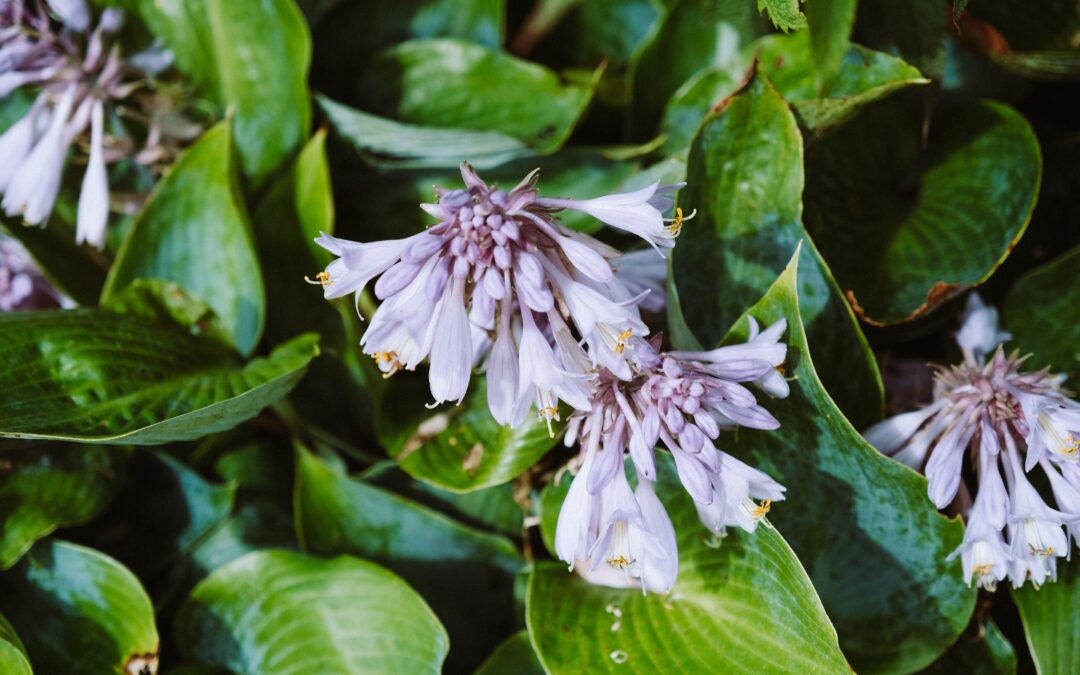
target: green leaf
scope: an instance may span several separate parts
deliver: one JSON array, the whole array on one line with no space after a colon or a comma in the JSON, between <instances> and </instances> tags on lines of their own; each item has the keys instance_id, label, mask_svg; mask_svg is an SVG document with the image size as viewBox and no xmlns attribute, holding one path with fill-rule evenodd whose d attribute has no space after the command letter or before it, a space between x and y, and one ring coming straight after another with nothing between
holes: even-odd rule
<instances>
[{"instance_id":1,"label":"green leaf","mask_svg":"<svg viewBox=\"0 0 1080 675\"><path fill-rule=\"evenodd\" d=\"M1044 675L1073 672L1080 659L1080 617L1076 610L1080 603L1080 565L1077 560L1059 562L1057 581L1036 588L1033 584L1025 584L1021 589L1011 589L1012 596L1019 609L1027 641L1038 672Z\"/></svg>"},{"instance_id":2,"label":"green leaf","mask_svg":"<svg viewBox=\"0 0 1080 675\"><path fill-rule=\"evenodd\" d=\"M298 449L295 506L298 536L305 551L321 555L350 554L377 561L399 574L423 595L447 629L454 649L446 668L461 671L476 666L511 629L515 620L512 599L513 575L524 563L513 544L507 538L470 528L424 506L364 482L348 478L341 470L324 462L302 449ZM489 618L490 622L476 622L477 614Z\"/></svg>"},{"instance_id":3,"label":"green leaf","mask_svg":"<svg viewBox=\"0 0 1080 675\"><path fill-rule=\"evenodd\" d=\"M15 632L4 616L0 613L0 671L13 675L32 675L32 670L26 654L25 649Z\"/></svg>"},{"instance_id":4,"label":"green leaf","mask_svg":"<svg viewBox=\"0 0 1080 675\"><path fill-rule=\"evenodd\" d=\"M830 80L825 85L819 85L818 57L814 52L812 30L788 36L774 35L761 39L758 53L763 71L793 108L802 128L818 133L848 121L867 105L905 87L930 83L918 70L898 58L853 44L844 51Z\"/></svg>"},{"instance_id":5,"label":"green leaf","mask_svg":"<svg viewBox=\"0 0 1080 675\"><path fill-rule=\"evenodd\" d=\"M957 32L967 45L974 47L993 63L1023 77L1056 80L1076 80L1080 75L1080 53L1075 37L1080 28L1080 6L1070 2L1047 3L1034 13L1021 5L1000 0L983 0L970 8L966 15L957 17Z\"/></svg>"},{"instance_id":6,"label":"green leaf","mask_svg":"<svg viewBox=\"0 0 1080 675\"><path fill-rule=\"evenodd\" d=\"M818 2L808 2L806 8L809 37L815 70L814 75L816 90L820 93L824 92L838 69L848 49L856 12L857 0L826 0Z\"/></svg>"},{"instance_id":7,"label":"green leaf","mask_svg":"<svg viewBox=\"0 0 1080 675\"><path fill-rule=\"evenodd\" d=\"M136 454L129 465L130 482L95 529L111 534L100 542L89 541L124 563L142 579L149 583L163 573L173 573L180 569L182 560L231 514L236 496L236 484L219 485L209 482L193 470L166 454L159 452L141 452ZM149 585L156 600L160 600L154 584Z\"/></svg>"},{"instance_id":8,"label":"green leaf","mask_svg":"<svg viewBox=\"0 0 1080 675\"><path fill-rule=\"evenodd\" d=\"M772 433L741 428L724 449L764 471L787 487L786 500L773 508L770 517L804 564L839 635L844 654L858 672L910 672L930 664L952 644L969 622L977 592L963 582L959 559L945 559L961 543L963 526L959 519L950 520L939 514L927 496L927 479L875 451L836 407L819 380L808 347L797 296L796 257L763 299L746 313L765 325L786 318L791 396L764 403L783 425ZM742 318L725 342L743 342L748 334L748 319Z\"/></svg>"},{"instance_id":9,"label":"green leaf","mask_svg":"<svg viewBox=\"0 0 1080 675\"><path fill-rule=\"evenodd\" d=\"M897 54L932 79L940 79L944 75L946 60L947 24L951 22L941 0L914 0L900 4L891 0L861 0L856 23L855 34L858 41L880 51Z\"/></svg>"},{"instance_id":10,"label":"green leaf","mask_svg":"<svg viewBox=\"0 0 1080 675\"><path fill-rule=\"evenodd\" d=\"M412 124L446 128L480 130L505 134L542 153L554 151L563 145L587 106L592 94L591 87L561 82L557 75L543 66L518 59L507 54L457 39L441 38L409 41L385 52L378 57L364 79L364 100L371 112Z\"/></svg>"},{"instance_id":11,"label":"green leaf","mask_svg":"<svg viewBox=\"0 0 1080 675\"><path fill-rule=\"evenodd\" d=\"M115 495L126 455L115 448L100 446L73 447L67 444L16 444L8 442L0 446L0 570L10 568L37 541L59 528L88 522L100 514Z\"/></svg>"},{"instance_id":12,"label":"green leaf","mask_svg":"<svg viewBox=\"0 0 1080 675\"><path fill-rule=\"evenodd\" d=\"M478 169L494 167L516 158L532 155L534 151L516 138L499 132L407 124L363 112L333 101L323 96L318 96L317 100L340 137L352 146L368 162L377 166L391 166L397 168L449 168L458 166L465 156Z\"/></svg>"},{"instance_id":13,"label":"green leaf","mask_svg":"<svg viewBox=\"0 0 1080 675\"><path fill-rule=\"evenodd\" d=\"M512 428L498 424L491 415L487 401L486 380L478 378L461 406L444 406L420 424L396 424L384 433L390 454L396 458L404 470L414 477L453 492L468 492L508 482L532 466L558 442L543 420L531 415L520 427ZM386 405L401 406L400 398L383 394L387 401L376 409L385 409Z\"/></svg>"},{"instance_id":14,"label":"green leaf","mask_svg":"<svg viewBox=\"0 0 1080 675\"><path fill-rule=\"evenodd\" d=\"M217 314L229 332L236 347L244 355L250 354L257 344L263 328L265 303L260 267L242 198L235 184L230 127L227 120L208 131L181 156L170 172L158 185L127 236L110 271L104 294L106 301L139 277L167 279L200 296Z\"/></svg>"},{"instance_id":15,"label":"green leaf","mask_svg":"<svg viewBox=\"0 0 1080 675\"><path fill-rule=\"evenodd\" d=\"M923 115L906 109L896 98L863 111L859 118L821 141L807 161L806 220L808 229L862 319L878 325L916 319L962 291L985 281L1004 259L1026 229L1039 190L1042 163L1038 142L1028 122L1010 107L989 101L966 103L938 113L929 123L929 147L922 151Z\"/></svg>"},{"instance_id":16,"label":"green leaf","mask_svg":"<svg viewBox=\"0 0 1080 675\"><path fill-rule=\"evenodd\" d=\"M757 0L758 12L766 11L773 24L784 32L797 31L807 27L807 18L799 9L799 0Z\"/></svg>"},{"instance_id":17,"label":"green leaf","mask_svg":"<svg viewBox=\"0 0 1080 675\"><path fill-rule=\"evenodd\" d=\"M288 393L304 373L306 365L318 352L316 335L305 334L242 366L228 347L191 334L190 330L164 317L88 309L0 314L0 326L5 338L0 350L0 387L6 394L0 401L0 436L65 440L93 443L122 442L143 445L194 439L236 426Z\"/></svg>"},{"instance_id":18,"label":"green leaf","mask_svg":"<svg viewBox=\"0 0 1080 675\"><path fill-rule=\"evenodd\" d=\"M220 568L198 585L175 619L177 644L187 660L236 672L272 672L282 674L345 672L386 673L438 673L448 650L448 639L441 625L421 597L396 576L377 565L346 556L322 559L285 551L253 552Z\"/></svg>"},{"instance_id":19,"label":"green leaf","mask_svg":"<svg viewBox=\"0 0 1080 675\"><path fill-rule=\"evenodd\" d=\"M631 61L630 126L635 138L643 138L655 132L657 123L671 96L689 79L701 70L714 66L737 70L741 68L740 50L766 31L764 23L749 1L743 0L677 0L668 4L670 8L654 28L651 37ZM735 79L739 72L731 72Z\"/></svg>"},{"instance_id":20,"label":"green leaf","mask_svg":"<svg viewBox=\"0 0 1080 675\"><path fill-rule=\"evenodd\" d=\"M661 132L665 138L661 151L665 156L679 154L689 148L703 121L711 109L737 90L741 86L738 80L729 70L718 68L710 68L701 71L687 81L674 94L666 106L661 124Z\"/></svg>"},{"instance_id":21,"label":"green leaf","mask_svg":"<svg viewBox=\"0 0 1080 675\"><path fill-rule=\"evenodd\" d=\"M325 149L325 130L320 130L302 150L289 170L270 186L265 197L254 211L253 222L259 257L265 267L267 310L266 336L272 342L279 342L308 330L320 332L324 346L343 347L344 333L341 317L331 304L321 301L319 290L304 282L306 277L311 278L331 260L330 254L313 242L321 233L334 234L334 204Z\"/></svg>"},{"instance_id":22,"label":"green leaf","mask_svg":"<svg viewBox=\"0 0 1080 675\"><path fill-rule=\"evenodd\" d=\"M175 55L178 67L186 73L223 108L232 108L235 114L236 147L241 156L245 175L259 181L277 167L308 137L311 115L307 78L311 54L311 41L304 18L292 0L139 0L140 12L156 36L162 38Z\"/></svg>"},{"instance_id":23,"label":"green leaf","mask_svg":"<svg viewBox=\"0 0 1080 675\"><path fill-rule=\"evenodd\" d=\"M552 60L562 66L594 67L605 61L611 70L623 68L641 45L650 35L654 25L663 12L659 1L652 0L555 0L542 3L547 15L537 22L538 9L530 15L529 22L520 28L510 49L516 53L524 53L522 45L531 47L538 31L551 32L543 38L537 51L545 64ZM557 25L537 25L558 20Z\"/></svg>"},{"instance_id":24,"label":"green leaf","mask_svg":"<svg viewBox=\"0 0 1080 675\"><path fill-rule=\"evenodd\" d=\"M1048 366L1052 371L1067 373L1070 383L1080 379L1080 285L1076 281L1076 271L1080 261L1080 247L1076 247L1048 263L1030 272L1016 282L1003 303L1004 324L1013 336L1013 344L1024 352L1033 354L1027 363L1033 370Z\"/></svg>"},{"instance_id":25,"label":"green leaf","mask_svg":"<svg viewBox=\"0 0 1080 675\"><path fill-rule=\"evenodd\" d=\"M0 576L0 606L25 643L27 653L38 672L98 675L102 673L140 673L145 666L152 673L157 667L159 640L150 600L134 575L114 560L94 550L55 540L45 540L37 544L16 567Z\"/></svg>"},{"instance_id":26,"label":"green leaf","mask_svg":"<svg viewBox=\"0 0 1080 675\"><path fill-rule=\"evenodd\" d=\"M920 671L920 675L953 675L958 672L974 675L1014 675L1017 671L1017 658L1013 647L993 621L989 621L980 627L976 635L963 634L947 652L927 669Z\"/></svg>"},{"instance_id":27,"label":"green leaf","mask_svg":"<svg viewBox=\"0 0 1080 675\"><path fill-rule=\"evenodd\" d=\"M765 524L753 534L733 529L722 540L711 536L700 522L692 501L678 483L669 455L660 455L658 492L674 524L679 550L679 578L670 595L646 594L634 589L615 589L591 585L561 564L538 564L528 584L527 619L532 643L547 672L780 672L841 673L850 671L838 646L836 634L806 574L792 550L772 527Z\"/></svg>"},{"instance_id":28,"label":"green leaf","mask_svg":"<svg viewBox=\"0 0 1080 675\"><path fill-rule=\"evenodd\" d=\"M803 175L802 139L792 114L769 81L758 72L721 111L710 115L699 130L689 157L687 183L678 200L686 214L697 208L697 217L685 224L672 256L672 284L682 300L682 317L701 345L715 345L748 305L759 299L785 267L792 250L803 240L799 294L815 357L821 361L826 386L848 416L861 426L878 420L882 407L881 381L871 352L829 269L809 242L801 223ZM671 301L669 314L681 306Z\"/></svg>"},{"instance_id":29,"label":"green leaf","mask_svg":"<svg viewBox=\"0 0 1080 675\"><path fill-rule=\"evenodd\" d=\"M540 664L534 651L527 631L520 631L504 641L480 667L473 675L543 675L544 671Z\"/></svg>"}]
</instances>

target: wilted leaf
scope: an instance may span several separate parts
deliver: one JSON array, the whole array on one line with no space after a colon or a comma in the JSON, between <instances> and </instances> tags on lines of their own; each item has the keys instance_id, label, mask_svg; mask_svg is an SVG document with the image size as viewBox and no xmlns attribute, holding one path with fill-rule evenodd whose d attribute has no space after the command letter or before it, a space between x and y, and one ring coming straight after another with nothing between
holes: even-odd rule
<instances>
[{"instance_id":1,"label":"wilted leaf","mask_svg":"<svg viewBox=\"0 0 1080 675\"><path fill-rule=\"evenodd\" d=\"M22 444L6 442L0 446L0 569L8 569L37 541L59 528L87 522L102 512L116 493L126 454L115 448L100 446L78 446L62 443L40 444Z\"/></svg>"},{"instance_id":2,"label":"wilted leaf","mask_svg":"<svg viewBox=\"0 0 1080 675\"><path fill-rule=\"evenodd\" d=\"M134 575L114 560L91 549L55 540L40 541L13 569L0 575L0 606L22 639L37 672L96 675L110 673L141 674L143 666L153 673L157 666L159 641L151 602Z\"/></svg>"},{"instance_id":3,"label":"wilted leaf","mask_svg":"<svg viewBox=\"0 0 1080 675\"><path fill-rule=\"evenodd\" d=\"M229 332L237 349L245 356L253 351L262 332L265 314L265 300L260 268L242 198L235 183L230 128L228 120L206 132L195 145L186 151L158 186L132 227L110 271L104 293L106 301L138 278L156 278L169 280L198 295L214 310Z\"/></svg>"},{"instance_id":4,"label":"wilted leaf","mask_svg":"<svg viewBox=\"0 0 1080 675\"><path fill-rule=\"evenodd\" d=\"M857 119L821 141L807 161L806 226L861 318L873 324L897 323L922 316L962 291L985 281L1011 250L1027 226L1041 181L1041 155L1036 137L1024 118L1005 104L989 102L970 103L940 111L929 123L929 148L921 149L922 121L895 98L865 110Z\"/></svg>"},{"instance_id":5,"label":"wilted leaf","mask_svg":"<svg viewBox=\"0 0 1080 675\"><path fill-rule=\"evenodd\" d=\"M298 675L315 672L438 673L449 648L445 631L424 601L397 576L374 564L346 556L322 559L285 551L253 552L220 568L198 585L176 618L177 643L186 658L199 664L241 672L269 672Z\"/></svg>"}]
</instances>

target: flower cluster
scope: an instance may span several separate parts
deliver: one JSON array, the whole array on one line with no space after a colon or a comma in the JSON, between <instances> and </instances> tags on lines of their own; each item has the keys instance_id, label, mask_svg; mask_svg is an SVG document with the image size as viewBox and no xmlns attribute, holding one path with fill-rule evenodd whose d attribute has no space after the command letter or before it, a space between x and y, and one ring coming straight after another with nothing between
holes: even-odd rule
<instances>
[{"instance_id":1,"label":"flower cluster","mask_svg":"<svg viewBox=\"0 0 1080 675\"><path fill-rule=\"evenodd\" d=\"M438 221L417 235L398 240L359 243L323 235L315 241L338 257L316 279L327 299L360 293L375 277L374 294L381 302L361 340L364 352L372 356L386 376L429 360L429 385L435 403L463 399L475 364L486 370L489 409L499 424L518 426L532 407L549 423L560 418L560 402L574 410L567 424L566 445L582 444L579 467L558 520L557 555L595 582L667 592L676 580L678 559L674 528L652 487L657 473L652 449L660 441L673 453L680 480L693 498L703 522L717 533L730 524L752 531L773 500L782 499L784 488L762 473L716 449L713 443L724 426L776 429L779 425L744 385L752 382L773 395L786 396L787 384L776 369L784 360L783 321L760 333L755 323L749 343L703 352L660 352L639 311L664 308L665 249L672 247L685 219L678 208L673 219L662 215L674 206L671 194L682 185L650 185L637 191L584 200L543 198L537 192L535 170L509 192L484 183L467 163L461 164L465 189L438 189L438 202L421 206ZM593 238L563 227L555 215L563 209L577 210L646 240L654 249L625 255ZM632 490L623 466L628 451L639 478Z\"/></svg>"},{"instance_id":2,"label":"flower cluster","mask_svg":"<svg viewBox=\"0 0 1080 675\"><path fill-rule=\"evenodd\" d=\"M414 369L426 358L430 361L429 384L436 403L463 399L474 363L486 361L490 410L499 423L518 426L533 405L545 419L558 419L560 400L578 410L588 410L591 372L600 366L626 377L629 373L624 351L631 337L647 335L636 301L649 295L656 274L643 265L629 265L616 274L611 263L619 252L586 235L566 229L551 214L568 207L591 213L608 223L638 233L656 246L670 246L681 220L667 226L661 212L672 204L667 194L679 186L660 188L655 184L636 192L583 201L542 199L538 196L536 170L509 191L486 185L466 162L460 169L466 188L451 191L438 188L439 201L421 206L439 222L407 239L359 243L324 235L315 241L338 257L318 277L327 299L358 293L377 275L373 293L382 301L361 341L365 353L372 356L386 374Z\"/></svg>"},{"instance_id":3,"label":"flower cluster","mask_svg":"<svg viewBox=\"0 0 1080 675\"><path fill-rule=\"evenodd\" d=\"M140 86L147 69L167 65L169 59L147 52L126 60L122 58L115 39L125 17L121 10L107 7L94 22L85 0L6 0L0 4L0 99L21 88L38 90L36 98L23 117L0 136L0 191L3 211L9 216L19 216L29 226L47 222L60 189L62 174L69 148L89 130L89 155L78 202L77 241L102 247L109 213L109 190L106 167L111 149L106 142L107 104L129 96ZM147 143L151 154L156 154L151 146L163 142L161 129L152 129Z\"/></svg>"},{"instance_id":4,"label":"flower cluster","mask_svg":"<svg viewBox=\"0 0 1080 675\"><path fill-rule=\"evenodd\" d=\"M763 473L718 450L714 444L722 428L737 426L768 430L780 427L776 419L760 405L743 383L752 382L777 396L787 396L787 384L775 369L785 360L786 346L778 341L787 324L782 320L761 333L752 319L750 341L705 352L659 352L658 340L634 342L630 378L621 378L609 371L599 373L589 412L575 412L568 423L566 445L573 445L580 436L582 447L580 465L559 515L555 539L557 555L573 567L580 564L593 582L619 586L639 585L645 590L668 593L677 578L678 557L673 525L651 487L656 479L654 448L660 441L672 454L681 483L693 499L701 521L715 533L734 525L752 533L773 502L783 499L784 488ZM627 450L637 475L637 490L631 491L623 466Z\"/></svg>"},{"instance_id":5,"label":"flower cluster","mask_svg":"<svg viewBox=\"0 0 1080 675\"><path fill-rule=\"evenodd\" d=\"M1077 459L1080 434L1080 404L1070 399L1060 387L1065 377L1044 371L1026 372L1019 370L1025 358L1006 354L1000 344L1010 336L998 329L996 309L985 306L973 293L957 340L965 356L962 364L937 370L933 402L923 409L889 418L865 432L866 439L881 451L925 473L929 481L929 497L940 509L957 500L967 522L964 540L953 556L961 556L965 578L991 590L1006 577L1018 588L1029 578L1037 585L1056 578L1056 559L1069 555L1069 539L1080 537L1080 464ZM1052 509L1027 477L1036 466L1045 474L1057 507ZM964 481L964 457L969 458L972 480Z\"/></svg>"}]
</instances>

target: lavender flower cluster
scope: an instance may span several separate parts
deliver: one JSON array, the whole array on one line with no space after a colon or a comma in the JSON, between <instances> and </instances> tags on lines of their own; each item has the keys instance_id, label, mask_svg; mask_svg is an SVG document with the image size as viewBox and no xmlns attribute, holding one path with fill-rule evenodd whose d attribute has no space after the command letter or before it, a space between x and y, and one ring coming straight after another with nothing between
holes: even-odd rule
<instances>
[{"instance_id":1,"label":"lavender flower cluster","mask_svg":"<svg viewBox=\"0 0 1080 675\"><path fill-rule=\"evenodd\" d=\"M1006 356L1001 344L1011 336L999 330L997 312L972 294L957 341L965 357L961 364L937 370L933 402L923 409L889 418L865 432L866 439L881 451L927 475L929 497L939 509L955 503L967 522L963 543L952 555L961 557L965 579L991 590L1006 577L1018 588L1029 578L1036 586L1056 578L1056 559L1070 555L1070 538L1080 543L1080 405L1062 390L1063 377L1045 371L1021 372L1023 360L1016 353ZM1052 509L1027 477L1037 466L1046 477L1057 507ZM964 480L964 458L968 458L972 480Z\"/></svg>"},{"instance_id":2,"label":"lavender flower cluster","mask_svg":"<svg viewBox=\"0 0 1080 675\"><path fill-rule=\"evenodd\" d=\"M774 501L782 499L784 488L761 472L718 450L714 443L723 427L777 428L780 423L761 406L746 385L753 384L773 396L787 396L787 384L777 370L786 356L783 321L761 332L755 323L749 342L704 352L664 352L641 318L640 309L663 309L664 251L673 246L685 219L679 209L673 219L662 216L675 205L671 196L681 185L652 185L636 191L583 200L543 198L538 194L536 170L509 191L484 183L467 163L461 164L465 189L437 189L438 202L421 206L439 222L416 235L399 240L359 243L324 235L315 241L338 257L316 278L328 299L360 293L375 277L374 294L381 302L360 342L365 353L373 357L386 376L429 360L429 385L435 403L463 400L475 365L486 370L489 409L498 423L517 426L533 408L549 425L560 418L560 403L574 409L566 424L566 445L582 444L576 474L559 517L555 542L558 556L595 583L668 592L677 578L678 556L674 527L652 487L657 475L653 449L660 441L673 454L679 478L697 506L701 520L714 532L733 525L752 531ZM577 210L644 239L655 249L625 255L593 238L564 227L554 216L563 209ZM637 488L632 490L623 465L628 454L637 475Z\"/></svg>"},{"instance_id":3,"label":"lavender flower cluster","mask_svg":"<svg viewBox=\"0 0 1080 675\"><path fill-rule=\"evenodd\" d=\"M89 153L78 202L76 240L102 248L109 212L110 194L105 162L124 153L106 144L107 105L125 98L145 85L146 74L166 67L172 56L154 49L123 59L116 38L125 18L121 9L105 8L95 22L86 0L0 0L0 5L0 99L23 87L37 92L35 100L21 119L0 135L0 194L4 195L0 205L7 216L20 217L27 225L43 225L49 218L58 195L69 148L89 130ZM146 147L138 159L156 157L167 133L146 116L151 123Z\"/></svg>"}]
</instances>

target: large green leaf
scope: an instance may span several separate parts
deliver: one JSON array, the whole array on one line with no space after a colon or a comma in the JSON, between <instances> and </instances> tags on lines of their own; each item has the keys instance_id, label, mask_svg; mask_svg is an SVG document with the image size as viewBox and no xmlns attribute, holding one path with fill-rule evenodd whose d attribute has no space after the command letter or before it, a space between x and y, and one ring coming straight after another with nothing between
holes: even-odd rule
<instances>
[{"instance_id":1,"label":"large green leaf","mask_svg":"<svg viewBox=\"0 0 1080 675\"><path fill-rule=\"evenodd\" d=\"M236 144L247 176L260 180L281 164L308 136L311 114L307 77L311 53L311 41L305 21L293 0L137 0L144 19L158 37L162 38L176 56L177 64L224 109L229 107L235 112Z\"/></svg>"},{"instance_id":2,"label":"large green leaf","mask_svg":"<svg viewBox=\"0 0 1080 675\"><path fill-rule=\"evenodd\" d=\"M306 365L318 353L317 336L308 333L276 348L268 357L254 359L243 366L232 351L220 343L191 333L202 323L189 328L145 304L138 311L129 305L122 314L106 308L0 314L0 329L6 338L0 348L0 386L6 393L0 401L0 436L65 440L99 443L155 444L197 438L238 425L288 393L304 373Z\"/></svg>"},{"instance_id":3,"label":"large green leaf","mask_svg":"<svg viewBox=\"0 0 1080 675\"><path fill-rule=\"evenodd\" d=\"M516 158L531 155L534 151L523 142L509 135L494 131L429 126L404 123L363 112L333 101L320 95L318 101L340 137L353 146L364 159L372 164L399 167L426 167L453 168L466 158L478 169L494 167Z\"/></svg>"},{"instance_id":4,"label":"large green leaf","mask_svg":"<svg viewBox=\"0 0 1080 675\"><path fill-rule=\"evenodd\" d=\"M929 77L936 79L943 77L946 60L947 23L952 21L941 0L913 0L900 4L893 0L860 0L854 36L859 42L882 51L898 54Z\"/></svg>"},{"instance_id":5,"label":"large green leaf","mask_svg":"<svg viewBox=\"0 0 1080 675\"><path fill-rule=\"evenodd\" d=\"M959 559L945 560L962 540L963 527L959 519L950 520L939 514L927 497L926 479L874 450L835 406L816 373L803 324L797 296L796 261L795 257L767 295L746 313L764 324L786 319L787 371L792 377L790 397L765 403L783 426L770 432L742 429L724 443L724 449L764 471L787 487L786 500L772 511L772 521L798 554L837 630L844 653L858 672L910 672L930 664L953 643L968 623L977 592L963 582ZM749 322L743 317L726 341L745 342Z\"/></svg>"},{"instance_id":6,"label":"large green leaf","mask_svg":"<svg viewBox=\"0 0 1080 675\"><path fill-rule=\"evenodd\" d=\"M1008 254L1026 228L1040 186L1042 161L1037 139L1027 121L1014 110L1000 103L978 102L941 110L929 123L929 147L922 151L923 123L921 114L894 98L867 109L857 119L821 141L807 161L806 226L862 318L872 323L892 323L917 318L965 289L982 283Z\"/></svg>"},{"instance_id":7,"label":"large green leaf","mask_svg":"<svg viewBox=\"0 0 1080 675\"><path fill-rule=\"evenodd\" d=\"M15 632L4 616L0 613L0 671L13 675L32 675L32 670L26 654L25 649Z\"/></svg>"},{"instance_id":8,"label":"large green leaf","mask_svg":"<svg viewBox=\"0 0 1080 675\"><path fill-rule=\"evenodd\" d=\"M115 495L126 455L117 449L105 446L72 446L68 444L22 444L7 442L0 444L0 570L9 568L37 541L58 528L87 522L100 514Z\"/></svg>"},{"instance_id":9,"label":"large green leaf","mask_svg":"<svg viewBox=\"0 0 1080 675\"><path fill-rule=\"evenodd\" d=\"M16 567L0 576L0 606L24 642L31 661L39 673L87 674L116 673L136 674L156 671L159 643L151 602L135 576L114 560L91 549L50 539L38 543Z\"/></svg>"},{"instance_id":10,"label":"large green leaf","mask_svg":"<svg viewBox=\"0 0 1080 675\"><path fill-rule=\"evenodd\" d=\"M682 302L683 319L702 345L714 346L743 311L769 288L799 242L803 241L799 290L801 307L816 358L820 361L826 386L848 416L861 426L877 421L882 407L881 383L873 357L827 266L808 241L801 223L803 175L803 141L794 118L781 97L760 72L719 111L708 116L692 145L688 168L688 184L678 198L685 213L698 209L697 218L686 223L672 255L672 281ZM677 311L680 306L672 302L668 310Z\"/></svg>"},{"instance_id":11,"label":"large green leaf","mask_svg":"<svg viewBox=\"0 0 1080 675\"><path fill-rule=\"evenodd\" d=\"M740 68L739 51L765 30L765 23L757 13L752 3L744 0L676 0L668 3L668 10L653 29L651 36L631 62L630 104L631 129L635 137L642 138L655 132L657 123L671 96L690 78L703 69L711 66Z\"/></svg>"},{"instance_id":12,"label":"large green leaf","mask_svg":"<svg viewBox=\"0 0 1080 675\"><path fill-rule=\"evenodd\" d=\"M1079 246L1043 266L1028 273L1013 286L1003 304L1004 323L1013 336L1013 344L1024 352L1033 354L1027 364L1034 369L1049 367L1052 371L1067 373L1071 383L1080 380L1080 286L1077 282L1076 273L1080 260Z\"/></svg>"},{"instance_id":13,"label":"large green leaf","mask_svg":"<svg viewBox=\"0 0 1080 675\"><path fill-rule=\"evenodd\" d=\"M1058 565L1058 581L1036 587L1032 584L1025 584L1021 589L1012 589L1012 595L1019 609L1029 647L1038 671L1042 675L1061 674L1074 672L1080 660L1080 615L1077 611L1080 601L1080 561L1070 560Z\"/></svg>"},{"instance_id":14,"label":"large green leaf","mask_svg":"<svg viewBox=\"0 0 1080 675\"><path fill-rule=\"evenodd\" d=\"M399 389L395 387L376 395L381 399L376 408L383 423L381 435L391 454L410 475L447 490L466 492L508 482L533 465L555 445L557 433L549 433L547 423L531 414L521 426L515 428L499 425L490 414L487 399L486 380L478 378L462 405L441 406L434 414L421 408L396 413L405 418L391 419L389 409L422 405L423 398L398 396ZM426 382L404 384L414 391L421 388L426 397ZM426 413L421 421L416 418L420 413Z\"/></svg>"},{"instance_id":15,"label":"large green leaf","mask_svg":"<svg viewBox=\"0 0 1080 675\"><path fill-rule=\"evenodd\" d=\"M498 132L517 139L540 152L551 152L564 144L591 98L591 88L574 84L564 84L555 73L543 67L479 45L451 38L411 40L381 54L366 75L363 100L370 111L408 123L437 127Z\"/></svg>"},{"instance_id":16,"label":"large green leaf","mask_svg":"<svg viewBox=\"0 0 1080 675\"><path fill-rule=\"evenodd\" d=\"M734 529L721 539L712 537L700 522L691 500L678 482L669 455L660 456L658 492L673 522L679 547L679 579L669 595L646 594L634 589L614 589L591 585L561 564L539 564L532 575L527 593L527 619L533 646L546 671L555 673L688 672L780 672L841 673L850 671L839 648L835 631L798 559L781 536L766 523L753 534ZM545 520L557 517L555 513L545 513Z\"/></svg>"},{"instance_id":17,"label":"large green leaf","mask_svg":"<svg viewBox=\"0 0 1080 675\"><path fill-rule=\"evenodd\" d=\"M243 201L235 183L229 120L225 121L205 133L196 144L186 151L156 188L125 239L107 279L104 297L108 299L138 278L158 278L173 281L204 299L222 321L239 351L247 356L255 349L263 328L265 303L260 267Z\"/></svg>"},{"instance_id":18,"label":"large green leaf","mask_svg":"<svg viewBox=\"0 0 1080 675\"><path fill-rule=\"evenodd\" d=\"M175 619L177 643L186 658L201 665L247 673L297 674L343 672L386 673L438 673L449 648L445 631L421 597L396 576L377 565L346 556L322 559L285 551L253 552L220 568L198 585Z\"/></svg>"},{"instance_id":19,"label":"large green leaf","mask_svg":"<svg viewBox=\"0 0 1080 675\"><path fill-rule=\"evenodd\" d=\"M295 506L298 536L304 550L321 555L351 554L374 560L398 573L425 597L448 630L454 649L446 667L459 671L474 668L514 627L512 595L513 574L525 563L507 538L470 528L422 505L350 477L301 448L298 452ZM477 614L487 617L490 622L476 622Z\"/></svg>"},{"instance_id":20,"label":"large green leaf","mask_svg":"<svg viewBox=\"0 0 1080 675\"><path fill-rule=\"evenodd\" d=\"M849 39L853 28L856 11L857 0L831 0L824 2L810 2L806 4L806 10L809 36L814 65L814 78L816 91L821 93L825 91L839 67L850 44Z\"/></svg>"},{"instance_id":21,"label":"large green leaf","mask_svg":"<svg viewBox=\"0 0 1080 675\"><path fill-rule=\"evenodd\" d=\"M893 56L852 44L843 51L827 83L820 84L819 56L815 53L812 30L788 36L774 35L760 40L758 54L762 70L791 105L802 127L817 133L847 121L867 105L905 87L930 83L916 68Z\"/></svg>"}]
</instances>

